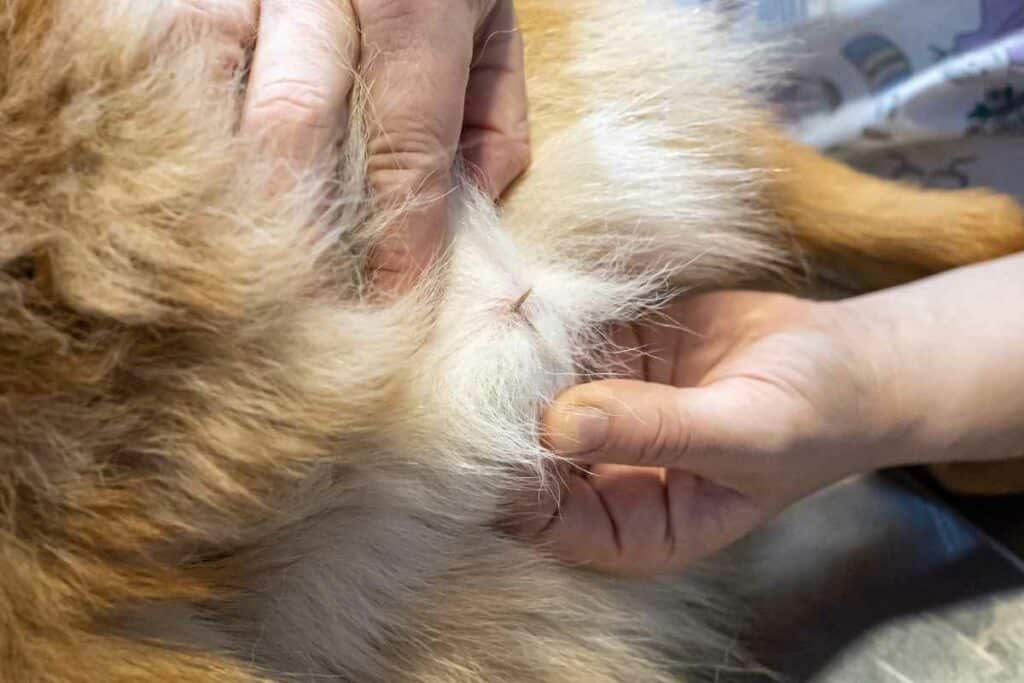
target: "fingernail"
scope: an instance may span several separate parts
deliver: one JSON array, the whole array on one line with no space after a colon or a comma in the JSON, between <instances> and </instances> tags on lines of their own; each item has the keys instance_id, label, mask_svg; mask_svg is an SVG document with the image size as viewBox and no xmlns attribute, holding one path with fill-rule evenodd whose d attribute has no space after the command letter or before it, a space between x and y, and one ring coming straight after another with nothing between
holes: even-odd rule
<instances>
[{"instance_id":1,"label":"fingernail","mask_svg":"<svg viewBox=\"0 0 1024 683\"><path fill-rule=\"evenodd\" d=\"M557 454L569 456L590 453L602 447L606 440L609 428L609 416L602 410L587 406L555 407L547 420L546 443Z\"/></svg>"}]
</instances>

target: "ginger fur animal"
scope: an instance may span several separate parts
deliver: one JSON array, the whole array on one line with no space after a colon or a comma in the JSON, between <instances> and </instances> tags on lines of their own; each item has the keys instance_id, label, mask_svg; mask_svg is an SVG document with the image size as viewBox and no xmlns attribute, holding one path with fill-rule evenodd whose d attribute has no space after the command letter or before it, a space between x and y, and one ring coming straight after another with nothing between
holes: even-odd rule
<instances>
[{"instance_id":1,"label":"ginger fur animal","mask_svg":"<svg viewBox=\"0 0 1024 683\"><path fill-rule=\"evenodd\" d=\"M604 356L603 328L651 309L669 286L732 287L791 270L806 254L848 269L868 287L885 283L895 268L908 277L1024 247L1020 208L986 192L928 193L863 177L769 132L772 122L748 93L759 79L757 49L735 42L712 12L618 2L532 0L518 3L527 43L535 136L535 165L498 211L466 182L456 196L449 253L418 291L392 306L371 302L361 276L367 250L387 220L367 195L361 93L353 94L352 124L334 154L300 176L289 191L266 192L280 171L236 131L247 46L218 22L175 1L0 0L0 552L0 679L12 681L167 681L367 680L419 682L684 680L717 661L726 644L706 623L715 605L697 576L633 583L559 565L498 531L502 502L514 487L537 487L547 456L537 444L535 417L541 405ZM252 6L239 0L223 5L244 19Z\"/></svg>"}]
</instances>

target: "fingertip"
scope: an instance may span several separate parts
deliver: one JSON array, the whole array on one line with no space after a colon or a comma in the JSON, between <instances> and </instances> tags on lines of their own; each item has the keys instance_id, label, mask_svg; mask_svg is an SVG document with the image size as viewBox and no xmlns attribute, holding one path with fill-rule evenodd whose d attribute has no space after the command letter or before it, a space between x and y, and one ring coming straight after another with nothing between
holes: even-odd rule
<instances>
[{"instance_id":1,"label":"fingertip","mask_svg":"<svg viewBox=\"0 0 1024 683\"><path fill-rule=\"evenodd\" d=\"M585 436L592 443L599 437L607 436L607 421L613 414L612 406L615 402L614 380L602 380L577 384L568 388L558 395L546 406L541 419L542 440L545 446L561 455L581 454L586 451L581 445Z\"/></svg>"},{"instance_id":2,"label":"fingertip","mask_svg":"<svg viewBox=\"0 0 1024 683\"><path fill-rule=\"evenodd\" d=\"M557 401L545 411L542 428L542 440L545 446L557 454L568 457L584 455L599 450L606 441L610 426L610 415L596 406L582 405L561 401Z\"/></svg>"}]
</instances>

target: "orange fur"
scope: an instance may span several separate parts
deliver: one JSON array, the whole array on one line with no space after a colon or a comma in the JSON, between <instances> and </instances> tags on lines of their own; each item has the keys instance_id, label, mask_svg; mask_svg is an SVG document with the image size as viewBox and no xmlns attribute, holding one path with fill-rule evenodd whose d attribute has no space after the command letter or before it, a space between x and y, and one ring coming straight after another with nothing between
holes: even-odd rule
<instances>
[{"instance_id":1,"label":"orange fur","mask_svg":"<svg viewBox=\"0 0 1024 683\"><path fill-rule=\"evenodd\" d=\"M524 52L528 83L532 86L529 95L531 102L531 136L535 145L540 145L556 129L562 128L578 119L580 111L585 110L585 97L580 84L568 71L572 61L575 45L573 17L581 11L579 4L573 2L555 3L545 0L526 0L516 3L517 16L524 39Z\"/></svg>"},{"instance_id":2,"label":"orange fur","mask_svg":"<svg viewBox=\"0 0 1024 683\"><path fill-rule=\"evenodd\" d=\"M1024 250L1024 213L1013 199L981 188L953 191L923 189L865 175L800 144L773 134L760 134L757 147L764 151L764 165L773 171L765 200L802 248L813 257L853 275L858 286L867 289L880 288L944 270L1001 256Z\"/></svg>"}]
</instances>

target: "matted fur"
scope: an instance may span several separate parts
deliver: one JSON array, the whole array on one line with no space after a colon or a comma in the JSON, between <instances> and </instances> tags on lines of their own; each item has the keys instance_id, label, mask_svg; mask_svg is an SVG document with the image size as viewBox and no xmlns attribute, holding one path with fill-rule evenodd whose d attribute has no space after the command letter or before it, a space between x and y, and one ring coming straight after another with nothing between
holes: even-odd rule
<instances>
[{"instance_id":1,"label":"matted fur","mask_svg":"<svg viewBox=\"0 0 1024 683\"><path fill-rule=\"evenodd\" d=\"M91 0L0 0L0 512L0 678L15 681L336 679L358 681L667 681L713 663L724 643L703 624L710 602L694 578L642 583L620 581L557 565L496 530L502 502L514 487L535 486L545 454L537 444L536 417L543 404L600 355L604 326L635 316L657 301L665 286L735 285L782 266L776 228L758 207L762 178L748 134L761 120L748 100L753 59L708 12L626 2L519 2L527 38L536 143L536 164L499 212L466 183L453 198L451 253L418 292L389 307L367 303L360 277L367 249L383 222L367 199L359 93L339 163L305 173L291 192L269 192L275 171L235 130L242 93L223 67L246 62L236 39L177 12L176 3ZM533 288L519 312L510 304Z\"/></svg>"}]
</instances>

